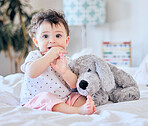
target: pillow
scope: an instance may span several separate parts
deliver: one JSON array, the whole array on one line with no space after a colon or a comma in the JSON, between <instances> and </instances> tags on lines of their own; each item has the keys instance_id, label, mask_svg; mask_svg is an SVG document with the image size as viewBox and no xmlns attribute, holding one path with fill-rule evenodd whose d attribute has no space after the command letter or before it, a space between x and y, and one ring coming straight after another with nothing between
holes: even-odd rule
<instances>
[{"instance_id":1,"label":"pillow","mask_svg":"<svg viewBox=\"0 0 148 126\"><path fill-rule=\"evenodd\" d=\"M147 85L148 85L148 54L147 54L142 62L139 67L135 74L133 76L135 80L136 80L138 84Z\"/></svg>"},{"instance_id":2,"label":"pillow","mask_svg":"<svg viewBox=\"0 0 148 126\"><path fill-rule=\"evenodd\" d=\"M89 54L93 54L93 52L91 48L86 48L84 49L83 49L79 52L75 53L71 56L71 60L72 58L73 60L79 58L81 56Z\"/></svg>"}]
</instances>

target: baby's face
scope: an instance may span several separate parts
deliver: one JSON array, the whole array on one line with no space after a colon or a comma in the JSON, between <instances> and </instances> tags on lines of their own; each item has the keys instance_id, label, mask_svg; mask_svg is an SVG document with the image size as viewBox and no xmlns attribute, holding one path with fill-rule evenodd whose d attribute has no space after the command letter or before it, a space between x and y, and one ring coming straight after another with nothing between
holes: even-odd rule
<instances>
[{"instance_id":1,"label":"baby's face","mask_svg":"<svg viewBox=\"0 0 148 126\"><path fill-rule=\"evenodd\" d=\"M57 25L53 24L51 27L51 24L48 22L44 21L44 23L43 21L37 30L36 37L34 40L35 43L38 48L39 46L40 51L43 53L44 53L50 50L51 47L55 47L59 46L65 49L67 46L70 38L69 35L68 37L64 26L61 22L58 26L58 23Z\"/></svg>"}]
</instances>

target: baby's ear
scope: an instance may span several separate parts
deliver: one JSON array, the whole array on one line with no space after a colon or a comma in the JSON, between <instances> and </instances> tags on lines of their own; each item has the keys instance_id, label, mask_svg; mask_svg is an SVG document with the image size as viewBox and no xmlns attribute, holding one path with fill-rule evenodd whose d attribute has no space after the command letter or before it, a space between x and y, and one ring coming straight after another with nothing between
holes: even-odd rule
<instances>
[{"instance_id":1,"label":"baby's ear","mask_svg":"<svg viewBox=\"0 0 148 126\"><path fill-rule=\"evenodd\" d=\"M67 48L70 40L70 36L67 36L66 42L66 46Z\"/></svg>"}]
</instances>

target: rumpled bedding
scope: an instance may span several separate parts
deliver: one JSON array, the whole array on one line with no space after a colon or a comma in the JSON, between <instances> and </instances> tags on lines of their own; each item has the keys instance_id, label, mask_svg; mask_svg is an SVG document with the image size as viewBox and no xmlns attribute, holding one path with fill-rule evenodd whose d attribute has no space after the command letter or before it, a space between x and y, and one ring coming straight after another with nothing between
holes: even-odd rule
<instances>
[{"instance_id":1,"label":"rumpled bedding","mask_svg":"<svg viewBox=\"0 0 148 126\"><path fill-rule=\"evenodd\" d=\"M18 73L16 74L12 74L5 77L1 76L0 77L0 126L54 126L106 126L148 126L148 87L145 85L139 85L141 97L139 100L133 101L124 102L116 103L108 103L108 104L97 107L96 110L95 114L91 115L68 114L65 114L57 112L53 112L37 110L19 106L20 100L21 86L23 83L24 74ZM101 110L101 113L98 112Z\"/></svg>"},{"instance_id":2,"label":"rumpled bedding","mask_svg":"<svg viewBox=\"0 0 148 126\"><path fill-rule=\"evenodd\" d=\"M148 85L148 53L144 58L138 69L134 75L133 76L135 80L136 80L138 84L147 85Z\"/></svg>"}]
</instances>

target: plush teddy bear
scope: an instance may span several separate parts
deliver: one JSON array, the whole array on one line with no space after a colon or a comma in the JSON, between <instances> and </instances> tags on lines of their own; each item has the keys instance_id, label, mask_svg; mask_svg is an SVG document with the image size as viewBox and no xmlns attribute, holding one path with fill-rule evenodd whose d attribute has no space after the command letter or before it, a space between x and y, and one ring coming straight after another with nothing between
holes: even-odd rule
<instances>
[{"instance_id":1,"label":"plush teddy bear","mask_svg":"<svg viewBox=\"0 0 148 126\"><path fill-rule=\"evenodd\" d=\"M73 72L78 76L77 85L77 89L80 94L85 96L90 95L94 101L96 106L102 105L108 103L109 100L113 102L121 102L125 101L136 100L140 98L140 94L136 81L127 73L120 69L119 69L113 65L110 64L101 59L94 55L88 54L90 55L84 55L74 60L70 63L70 67Z\"/></svg>"}]
</instances>

